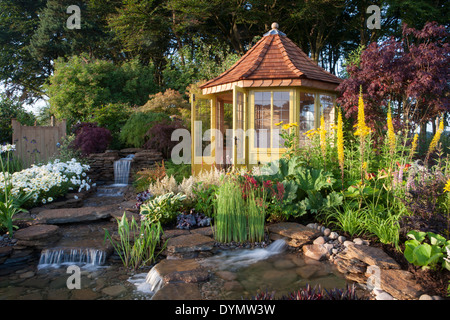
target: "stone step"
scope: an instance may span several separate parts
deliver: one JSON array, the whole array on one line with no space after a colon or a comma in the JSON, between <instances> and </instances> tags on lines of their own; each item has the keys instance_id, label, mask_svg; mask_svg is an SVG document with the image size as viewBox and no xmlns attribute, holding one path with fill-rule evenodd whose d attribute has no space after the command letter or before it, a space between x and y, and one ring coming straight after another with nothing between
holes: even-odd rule
<instances>
[{"instance_id":1,"label":"stone step","mask_svg":"<svg viewBox=\"0 0 450 320\"><path fill-rule=\"evenodd\" d=\"M111 212L118 206L97 207L67 208L65 209L55 209L43 210L36 216L35 223L40 224L56 224L79 223L99 220L106 219L111 217Z\"/></svg>"}]
</instances>

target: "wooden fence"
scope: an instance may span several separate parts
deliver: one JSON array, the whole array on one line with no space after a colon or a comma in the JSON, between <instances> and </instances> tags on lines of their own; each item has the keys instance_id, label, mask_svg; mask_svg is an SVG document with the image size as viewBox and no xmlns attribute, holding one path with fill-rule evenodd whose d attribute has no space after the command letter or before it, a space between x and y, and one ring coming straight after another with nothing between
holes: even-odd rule
<instances>
[{"instance_id":1,"label":"wooden fence","mask_svg":"<svg viewBox=\"0 0 450 320\"><path fill-rule=\"evenodd\" d=\"M24 168L30 167L32 164L45 163L52 157L58 154L58 148L62 138L66 135L66 120L64 120L57 125L54 124L54 120L52 117L51 126L24 126L14 119L12 119L13 138L13 142L16 146L16 150L15 155L19 157L23 164Z\"/></svg>"}]
</instances>

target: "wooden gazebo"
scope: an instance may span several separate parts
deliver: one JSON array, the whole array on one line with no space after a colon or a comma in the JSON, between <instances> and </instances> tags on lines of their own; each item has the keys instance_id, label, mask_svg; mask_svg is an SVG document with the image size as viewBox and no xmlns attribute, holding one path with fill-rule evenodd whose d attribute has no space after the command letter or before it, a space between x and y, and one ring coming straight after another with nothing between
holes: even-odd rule
<instances>
[{"instance_id":1,"label":"wooden gazebo","mask_svg":"<svg viewBox=\"0 0 450 320\"><path fill-rule=\"evenodd\" d=\"M193 175L212 166L246 166L249 170L252 166L277 160L284 151L277 123L297 122L300 137L304 137L303 133L320 125L320 117L323 113L327 126L334 121L334 104L337 94L336 88L342 80L318 66L282 32L278 30L278 24L273 23L271 29L238 61L229 69L217 77L201 85L202 94L192 95L192 122L192 163ZM305 143L301 138L300 143Z\"/></svg>"}]
</instances>

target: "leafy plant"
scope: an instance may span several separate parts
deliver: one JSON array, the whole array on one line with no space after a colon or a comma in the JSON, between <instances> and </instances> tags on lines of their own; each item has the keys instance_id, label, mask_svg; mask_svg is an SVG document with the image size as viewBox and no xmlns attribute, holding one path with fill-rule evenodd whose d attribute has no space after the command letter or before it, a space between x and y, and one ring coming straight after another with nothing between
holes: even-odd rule
<instances>
[{"instance_id":1,"label":"leafy plant","mask_svg":"<svg viewBox=\"0 0 450 320\"><path fill-rule=\"evenodd\" d=\"M417 266L421 266L425 269L430 268L435 268L439 263L444 269L450 270L450 263L443 257L447 252L447 247L450 247L450 240L447 240L440 235L432 232L424 232L413 230L407 233L407 237L412 239L405 242L405 248L404 255L407 260ZM424 242L428 238L430 243Z\"/></svg>"},{"instance_id":2,"label":"leafy plant","mask_svg":"<svg viewBox=\"0 0 450 320\"><path fill-rule=\"evenodd\" d=\"M121 142L128 146L132 147L141 148L145 143L147 138L146 133L157 123L164 121L170 121L170 117L166 113L144 112L136 112L131 115L123 127L120 133L120 138Z\"/></svg>"},{"instance_id":3,"label":"leafy plant","mask_svg":"<svg viewBox=\"0 0 450 320\"><path fill-rule=\"evenodd\" d=\"M202 186L203 182L199 181L193 188L193 193L195 197L195 209L209 217L212 217L214 213L214 209L216 200L217 191L219 187L215 185L211 185L206 188Z\"/></svg>"},{"instance_id":4,"label":"leafy plant","mask_svg":"<svg viewBox=\"0 0 450 320\"><path fill-rule=\"evenodd\" d=\"M174 221L182 206L182 201L186 199L186 196L181 194L182 193L175 194L171 192L154 198L140 206L140 211L141 219L150 223L154 223L159 222L163 225Z\"/></svg>"},{"instance_id":5,"label":"leafy plant","mask_svg":"<svg viewBox=\"0 0 450 320\"><path fill-rule=\"evenodd\" d=\"M156 123L146 132L147 142L142 146L148 149L154 149L162 153L163 157L166 159L170 158L173 147L179 143L176 141L172 141L172 134L175 130L180 129L186 129L183 124L179 121L171 121L163 121Z\"/></svg>"},{"instance_id":6,"label":"leafy plant","mask_svg":"<svg viewBox=\"0 0 450 320\"><path fill-rule=\"evenodd\" d=\"M365 231L365 227L364 222L365 211L359 209L357 203L353 202L345 202L342 207L334 207L323 211L323 216L325 216L326 221L337 226L338 228L347 233L351 236L357 236L361 234Z\"/></svg>"},{"instance_id":7,"label":"leafy plant","mask_svg":"<svg viewBox=\"0 0 450 320\"><path fill-rule=\"evenodd\" d=\"M188 230L194 227L205 227L210 225L211 223L211 218L206 216L201 213L197 212L194 211L196 210L191 210L189 214L183 213L178 215L177 218L177 224L176 228L181 229L186 229Z\"/></svg>"},{"instance_id":8,"label":"leafy plant","mask_svg":"<svg viewBox=\"0 0 450 320\"><path fill-rule=\"evenodd\" d=\"M15 150L15 145L10 145L1 146L0 153L0 167L1 171L0 182L4 182L0 186L3 191L0 195L0 227L8 229L9 238L13 236L13 231L18 226L13 225L14 217L17 213L27 211L20 207L33 195L30 192L26 193L20 193L17 195L12 194L12 182L9 165L10 153ZM6 167L4 163L2 155L6 152Z\"/></svg>"},{"instance_id":9,"label":"leafy plant","mask_svg":"<svg viewBox=\"0 0 450 320\"><path fill-rule=\"evenodd\" d=\"M85 156L94 153L101 153L105 151L109 145L112 139L111 133L108 129L104 128L98 127L96 123L82 123L74 126L73 130L75 134L75 138L71 146L76 149L80 151L83 156Z\"/></svg>"},{"instance_id":10,"label":"leafy plant","mask_svg":"<svg viewBox=\"0 0 450 320\"><path fill-rule=\"evenodd\" d=\"M165 248L165 243L158 254L156 250L160 243L160 238L163 232L161 225L159 222L150 223L144 220L139 224L133 216L130 223L124 212L122 218L116 218L119 239L118 241L114 239L107 229L105 229L105 241L108 239L111 243L122 261L125 267L136 269L149 263L152 263Z\"/></svg>"}]
</instances>

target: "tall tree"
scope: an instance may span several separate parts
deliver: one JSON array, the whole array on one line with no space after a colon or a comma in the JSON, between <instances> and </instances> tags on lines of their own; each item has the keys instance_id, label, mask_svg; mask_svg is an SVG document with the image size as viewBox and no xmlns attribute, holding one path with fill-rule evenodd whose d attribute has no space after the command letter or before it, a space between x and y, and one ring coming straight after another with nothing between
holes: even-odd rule
<instances>
[{"instance_id":1,"label":"tall tree","mask_svg":"<svg viewBox=\"0 0 450 320\"><path fill-rule=\"evenodd\" d=\"M358 97L361 86L366 104L368 123L376 130L383 129L378 125L384 122L387 107L389 102L399 123L404 123L407 119L413 124L424 125L438 115L450 111L449 88L448 76L450 72L450 46L448 42L448 33L444 26L440 26L435 23L427 23L422 30L404 27L402 39L391 38L380 43L373 42L362 53L358 64L348 64L347 69L349 76L339 87L342 95L338 100L346 112L347 117L353 116L357 113Z\"/></svg>"},{"instance_id":2,"label":"tall tree","mask_svg":"<svg viewBox=\"0 0 450 320\"><path fill-rule=\"evenodd\" d=\"M29 102L41 96L42 92L41 87L50 71L45 63L34 58L29 50L29 46L33 35L39 24L39 11L46 6L46 0L25 0L21 1L11 0L2 0L0 3L0 82L5 88L8 96L19 95L21 100Z\"/></svg>"}]
</instances>

